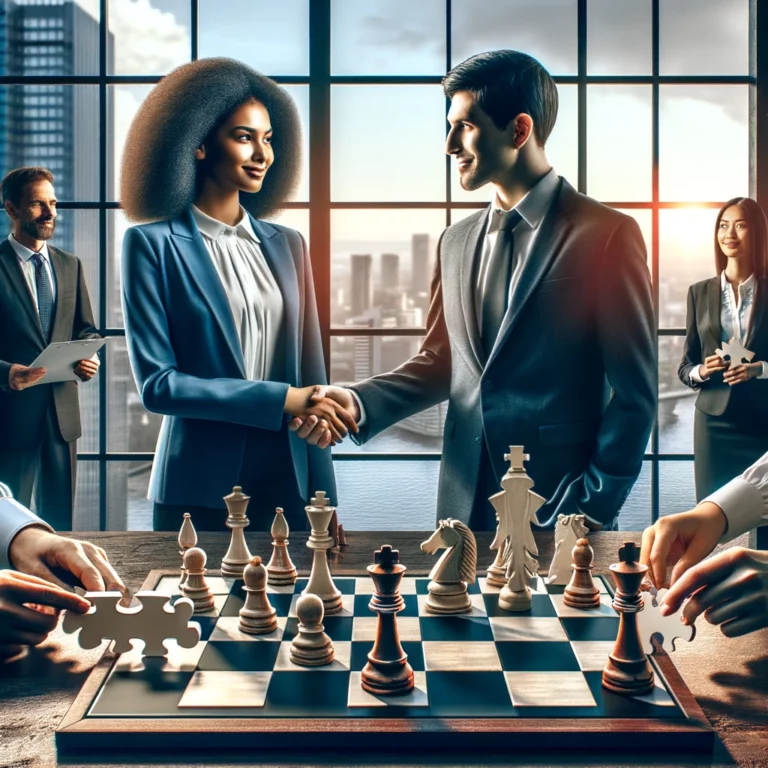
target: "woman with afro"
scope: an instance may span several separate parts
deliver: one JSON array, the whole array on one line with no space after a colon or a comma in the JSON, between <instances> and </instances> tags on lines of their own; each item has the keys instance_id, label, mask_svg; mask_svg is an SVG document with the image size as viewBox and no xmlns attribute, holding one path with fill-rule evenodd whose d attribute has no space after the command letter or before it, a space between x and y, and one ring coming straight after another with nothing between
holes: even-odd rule
<instances>
[{"instance_id":1,"label":"woman with afro","mask_svg":"<svg viewBox=\"0 0 768 768\"><path fill-rule=\"evenodd\" d=\"M193 512L196 528L224 529L224 497L238 484L252 497L248 513L260 530L270 527L276 506L283 507L291 528L307 529L303 508L315 490L322 489L335 504L336 490L330 451L322 450L356 427L352 418L331 400L308 403L314 386L327 382L310 263L305 241L297 231L261 220L279 209L296 184L300 162L300 126L293 100L276 83L233 59L198 60L174 70L151 91L130 126L122 160L121 203L129 220L141 223L126 230L122 254L123 303L129 356L143 407L164 415L149 487L149 498L154 501L154 530L178 530L185 512ZM314 446L286 428L292 416L313 425Z\"/></svg>"}]
</instances>

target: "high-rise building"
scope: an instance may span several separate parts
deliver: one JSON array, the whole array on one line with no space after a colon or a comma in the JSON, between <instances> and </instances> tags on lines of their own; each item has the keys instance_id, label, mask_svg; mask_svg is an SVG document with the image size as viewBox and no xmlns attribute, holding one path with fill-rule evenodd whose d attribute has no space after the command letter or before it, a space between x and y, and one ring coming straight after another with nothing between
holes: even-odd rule
<instances>
[{"instance_id":1,"label":"high-rise building","mask_svg":"<svg viewBox=\"0 0 768 768\"><path fill-rule=\"evenodd\" d=\"M360 316L372 307L373 299L372 274L372 256L368 254L352 254L350 258L351 262L351 308L353 317Z\"/></svg>"},{"instance_id":2,"label":"high-rise building","mask_svg":"<svg viewBox=\"0 0 768 768\"><path fill-rule=\"evenodd\" d=\"M399 254L391 253L383 253L381 256L381 289L384 291L389 291L396 292L400 285L399 270Z\"/></svg>"},{"instance_id":3,"label":"high-rise building","mask_svg":"<svg viewBox=\"0 0 768 768\"><path fill-rule=\"evenodd\" d=\"M428 296L430 288L429 241L429 234L412 234L412 271L411 290L414 297L424 294Z\"/></svg>"}]
</instances>

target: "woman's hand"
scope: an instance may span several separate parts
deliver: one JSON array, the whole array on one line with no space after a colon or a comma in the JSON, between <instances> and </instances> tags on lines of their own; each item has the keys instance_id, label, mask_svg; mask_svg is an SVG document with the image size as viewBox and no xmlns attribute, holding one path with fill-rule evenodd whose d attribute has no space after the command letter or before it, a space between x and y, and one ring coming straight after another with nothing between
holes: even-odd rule
<instances>
[{"instance_id":1,"label":"woman's hand","mask_svg":"<svg viewBox=\"0 0 768 768\"><path fill-rule=\"evenodd\" d=\"M731 386L741 383L758 376L762 373L762 362L755 362L747 364L742 364L726 371L723 375L724 381Z\"/></svg>"},{"instance_id":2,"label":"woman's hand","mask_svg":"<svg viewBox=\"0 0 768 768\"><path fill-rule=\"evenodd\" d=\"M717 354L706 357L703 364L699 366L699 374L703 380L708 380L714 372L725 370L728 364Z\"/></svg>"},{"instance_id":3,"label":"woman's hand","mask_svg":"<svg viewBox=\"0 0 768 768\"><path fill-rule=\"evenodd\" d=\"M347 434L350 429L355 432L358 430L354 417L343 407L339 403L327 396L320 399L311 397L316 394L317 387L311 386L300 388L290 387L286 396L284 411L295 417L306 420L311 416L315 416L319 419L327 422L333 442L338 444Z\"/></svg>"}]
</instances>

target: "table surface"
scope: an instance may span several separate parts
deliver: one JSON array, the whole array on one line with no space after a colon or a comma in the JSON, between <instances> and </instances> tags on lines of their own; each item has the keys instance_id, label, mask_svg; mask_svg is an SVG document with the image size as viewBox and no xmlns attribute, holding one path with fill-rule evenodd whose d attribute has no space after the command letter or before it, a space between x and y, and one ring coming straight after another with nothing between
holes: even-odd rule
<instances>
[{"instance_id":1,"label":"table surface","mask_svg":"<svg viewBox=\"0 0 768 768\"><path fill-rule=\"evenodd\" d=\"M629 765L684 766L692 765L768 767L768 629L740 638L726 639L718 629L701 620L694 643L680 643L672 659L692 693L696 697L717 734L713 756L670 755L667 760L639 755L573 754L457 755L440 753L439 748L429 754L367 754L345 751L343 743L335 753L260 755L221 754L221 758L193 764L188 756L136 754L130 755L95 755L87 760L89 765L224 765L255 763L286 766L375 764L379 766L464 765L573 765L608 766ZM0 768L39 768L57 764L54 731L104 649L80 650L74 636L64 635L59 628L44 644L17 660L0 665ZM138 589L151 569L175 567L178 562L176 534L147 532L74 533L105 548L113 564L131 589ZM411 575L427 574L436 560L417 547L432 532L349 532L347 549L332 558L331 567L335 574L359 572L372 561L372 552L386 542L397 548ZM595 554L596 571L604 572L617 558L618 547L626 540L640 541L640 535L626 532L599 532L589 535ZM209 565L219 563L229 545L227 533L199 533L199 544L208 554ZM298 533L291 535L290 554L300 573L309 571L312 554L304 545L306 534ZM536 532L542 568L549 564L554 550L552 532ZM265 533L246 534L251 552L269 558L271 538ZM494 559L488 548L491 533L477 534L481 571ZM731 545L747 545L746 535Z\"/></svg>"}]
</instances>

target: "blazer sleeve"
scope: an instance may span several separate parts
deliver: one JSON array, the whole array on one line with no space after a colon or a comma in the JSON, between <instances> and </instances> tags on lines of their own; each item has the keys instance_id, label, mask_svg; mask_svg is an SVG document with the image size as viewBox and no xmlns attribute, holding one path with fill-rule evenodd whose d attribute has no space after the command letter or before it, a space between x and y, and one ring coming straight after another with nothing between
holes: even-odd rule
<instances>
[{"instance_id":1,"label":"blazer sleeve","mask_svg":"<svg viewBox=\"0 0 768 768\"><path fill-rule=\"evenodd\" d=\"M357 444L363 443L390 426L413 414L420 412L447 399L450 393L451 371L451 356L449 339L443 309L441 274L441 248L443 237L442 234L437 249L437 259L431 287L431 300L427 318L426 335L418 353L393 371L372 377L351 387L361 399L367 419L358 434L350 436Z\"/></svg>"},{"instance_id":2,"label":"blazer sleeve","mask_svg":"<svg viewBox=\"0 0 768 768\"><path fill-rule=\"evenodd\" d=\"M604 252L598 286L596 313L597 333L604 367L612 395L601 422L592 456L582 476L576 499L578 509L593 520L608 526L613 524L640 471L645 450L655 417L657 400L657 360L655 342L655 326L650 277L647 267L645 245L637 223L631 218L620 223L609 238Z\"/></svg>"},{"instance_id":3,"label":"blazer sleeve","mask_svg":"<svg viewBox=\"0 0 768 768\"><path fill-rule=\"evenodd\" d=\"M696 299L693 285L688 288L687 301L686 334L683 356L678 369L678 375L682 383L692 389L697 390L702 387L702 383L692 381L690 377L691 371L699 366L703 361L700 335L698 329L696 306Z\"/></svg>"},{"instance_id":4,"label":"blazer sleeve","mask_svg":"<svg viewBox=\"0 0 768 768\"><path fill-rule=\"evenodd\" d=\"M41 526L51 531L54 531L48 524L12 498L0 498L0 570L14 567L10 560L10 546L14 538L22 529L34 525Z\"/></svg>"},{"instance_id":5,"label":"blazer sleeve","mask_svg":"<svg viewBox=\"0 0 768 768\"><path fill-rule=\"evenodd\" d=\"M233 423L276 431L281 428L284 417L283 408L289 384L280 382L258 381L230 378L201 378L178 370L162 293L162 279L158 256L145 234L138 226L127 230L124 238L122 257L123 303L128 350L134 376L142 403L148 410L166 415Z\"/></svg>"},{"instance_id":6,"label":"blazer sleeve","mask_svg":"<svg viewBox=\"0 0 768 768\"><path fill-rule=\"evenodd\" d=\"M72 335L73 339L77 340L93 338L101 338L96 328L83 267L81 260L77 257L78 278L78 282L75 311L73 321L73 331Z\"/></svg>"}]
</instances>

